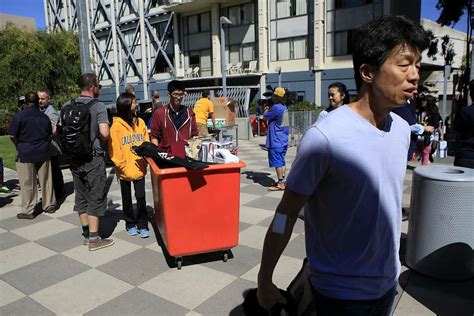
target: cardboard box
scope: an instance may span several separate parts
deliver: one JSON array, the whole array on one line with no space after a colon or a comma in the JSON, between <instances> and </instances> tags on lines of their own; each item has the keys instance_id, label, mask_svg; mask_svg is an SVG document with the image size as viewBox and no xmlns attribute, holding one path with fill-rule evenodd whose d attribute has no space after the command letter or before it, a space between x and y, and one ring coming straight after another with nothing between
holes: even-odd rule
<instances>
[{"instance_id":1,"label":"cardboard box","mask_svg":"<svg viewBox=\"0 0 474 316\"><path fill-rule=\"evenodd\" d=\"M235 100L230 100L227 98L221 97L217 97L212 100L214 108L214 117L216 121L221 120L219 121L225 120L224 126L233 125L235 124L236 112L235 114L237 101Z\"/></svg>"}]
</instances>

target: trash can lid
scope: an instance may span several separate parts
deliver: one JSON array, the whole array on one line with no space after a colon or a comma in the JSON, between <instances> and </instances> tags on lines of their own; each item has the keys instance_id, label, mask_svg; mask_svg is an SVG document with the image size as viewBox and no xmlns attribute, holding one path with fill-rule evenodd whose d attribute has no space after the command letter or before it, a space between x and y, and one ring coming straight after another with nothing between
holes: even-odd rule
<instances>
[{"instance_id":1,"label":"trash can lid","mask_svg":"<svg viewBox=\"0 0 474 316\"><path fill-rule=\"evenodd\" d=\"M435 164L431 164L433 165L418 167L414 169L414 174L426 178L437 180L455 182L474 182L474 169L467 168L449 165Z\"/></svg>"}]
</instances>

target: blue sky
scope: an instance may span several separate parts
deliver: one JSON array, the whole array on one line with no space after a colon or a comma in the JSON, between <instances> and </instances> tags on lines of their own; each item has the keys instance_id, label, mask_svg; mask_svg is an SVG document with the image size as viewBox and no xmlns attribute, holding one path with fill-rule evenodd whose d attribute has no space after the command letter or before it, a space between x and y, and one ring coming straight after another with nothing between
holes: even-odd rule
<instances>
[{"instance_id":1,"label":"blue sky","mask_svg":"<svg viewBox=\"0 0 474 316\"><path fill-rule=\"evenodd\" d=\"M32 17L36 19L36 26L40 29L44 29L45 25L44 9L43 0L0 0L0 13L3 13L28 17ZM437 0L422 0L422 8L421 17L436 21L439 15L439 11L435 7ZM465 14L459 22L453 27L457 29L465 32L467 15Z\"/></svg>"}]
</instances>

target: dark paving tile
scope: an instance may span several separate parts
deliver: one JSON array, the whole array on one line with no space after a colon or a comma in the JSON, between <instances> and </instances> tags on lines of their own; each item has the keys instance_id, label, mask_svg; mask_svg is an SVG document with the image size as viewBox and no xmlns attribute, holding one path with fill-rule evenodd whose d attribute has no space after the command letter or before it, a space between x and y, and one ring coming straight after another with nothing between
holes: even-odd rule
<instances>
[{"instance_id":1,"label":"dark paving tile","mask_svg":"<svg viewBox=\"0 0 474 316\"><path fill-rule=\"evenodd\" d=\"M241 305L244 299L244 293L247 289L256 288L257 284L253 282L241 279L237 279L196 308L193 310L204 315L244 315L243 310Z\"/></svg>"},{"instance_id":2,"label":"dark paving tile","mask_svg":"<svg viewBox=\"0 0 474 316\"><path fill-rule=\"evenodd\" d=\"M121 231L118 233L114 234L114 238L115 237L140 246L145 247L149 245L157 242L155 234L153 230L153 228L150 223L149 227L150 233L150 237L148 238L142 238L138 235L134 236L130 236L125 230ZM125 222L121 221L118 225L124 225L125 227Z\"/></svg>"},{"instance_id":3,"label":"dark paving tile","mask_svg":"<svg viewBox=\"0 0 474 316\"><path fill-rule=\"evenodd\" d=\"M41 305L36 302L28 297L15 301L0 308L0 315L30 316L32 315L39 316L50 316L55 314L48 309Z\"/></svg>"},{"instance_id":4,"label":"dark paving tile","mask_svg":"<svg viewBox=\"0 0 474 316\"><path fill-rule=\"evenodd\" d=\"M79 262L59 254L7 273L3 275L3 280L28 295L36 292L57 283L90 269L90 267Z\"/></svg>"},{"instance_id":5,"label":"dark paving tile","mask_svg":"<svg viewBox=\"0 0 474 316\"><path fill-rule=\"evenodd\" d=\"M142 248L98 267L97 269L113 276L128 283L136 286L155 277L164 272L169 270L169 268L164 257L161 253L151 250Z\"/></svg>"},{"instance_id":6,"label":"dark paving tile","mask_svg":"<svg viewBox=\"0 0 474 316\"><path fill-rule=\"evenodd\" d=\"M104 304L83 315L91 316L98 315L96 316L111 315L185 315L190 311L185 308L149 293L140 289L135 288Z\"/></svg>"},{"instance_id":7,"label":"dark paving tile","mask_svg":"<svg viewBox=\"0 0 474 316\"><path fill-rule=\"evenodd\" d=\"M305 241L305 237L304 235L300 235L295 238L289 242L283 253L283 255L299 259L304 259L306 256Z\"/></svg>"},{"instance_id":8,"label":"dark paving tile","mask_svg":"<svg viewBox=\"0 0 474 316\"><path fill-rule=\"evenodd\" d=\"M210 268L236 276L240 276L244 274L256 266L260 262L261 256L261 251L250 247L240 245L230 250L232 254L231 254L227 262L223 263L222 261L216 261L204 263L203 265Z\"/></svg>"},{"instance_id":9,"label":"dark paving tile","mask_svg":"<svg viewBox=\"0 0 474 316\"><path fill-rule=\"evenodd\" d=\"M301 234L304 233L304 221L299 219L298 219L295 224L293 231L295 233ZM267 218L256 224L262 226L269 227L273 219L273 215L272 217Z\"/></svg>"},{"instance_id":10,"label":"dark paving tile","mask_svg":"<svg viewBox=\"0 0 474 316\"><path fill-rule=\"evenodd\" d=\"M241 222L239 222L239 232L241 232L248 228L249 227L253 225L247 223Z\"/></svg>"},{"instance_id":11,"label":"dark paving tile","mask_svg":"<svg viewBox=\"0 0 474 316\"><path fill-rule=\"evenodd\" d=\"M0 227L9 231L24 227L41 222L51 219L51 217L41 214L36 217L36 218L31 220L23 219L19 219L15 217L8 218L0 221Z\"/></svg>"},{"instance_id":12,"label":"dark paving tile","mask_svg":"<svg viewBox=\"0 0 474 316\"><path fill-rule=\"evenodd\" d=\"M35 242L50 249L60 253L62 252L78 246L83 245L82 229L78 225L78 227L43 238L36 241Z\"/></svg>"},{"instance_id":13,"label":"dark paving tile","mask_svg":"<svg viewBox=\"0 0 474 316\"><path fill-rule=\"evenodd\" d=\"M268 193L268 187L263 186L259 184L256 184L252 185L246 186L240 189L240 192L243 193L247 193L256 195L260 195L260 196L264 195Z\"/></svg>"},{"instance_id":14,"label":"dark paving tile","mask_svg":"<svg viewBox=\"0 0 474 316\"><path fill-rule=\"evenodd\" d=\"M271 210L271 211L275 210L277 206L281 199L277 198L265 197L261 197L244 204L247 206L258 208L261 208L267 210Z\"/></svg>"},{"instance_id":15,"label":"dark paving tile","mask_svg":"<svg viewBox=\"0 0 474 316\"><path fill-rule=\"evenodd\" d=\"M5 233L0 234L0 251L3 250L13 247L29 242L30 241L26 239L12 233L8 232L3 232Z\"/></svg>"},{"instance_id":16,"label":"dark paving tile","mask_svg":"<svg viewBox=\"0 0 474 316\"><path fill-rule=\"evenodd\" d=\"M80 226L79 217L77 213L75 212L71 212L70 214L56 218L58 219L69 223L75 225Z\"/></svg>"}]
</instances>

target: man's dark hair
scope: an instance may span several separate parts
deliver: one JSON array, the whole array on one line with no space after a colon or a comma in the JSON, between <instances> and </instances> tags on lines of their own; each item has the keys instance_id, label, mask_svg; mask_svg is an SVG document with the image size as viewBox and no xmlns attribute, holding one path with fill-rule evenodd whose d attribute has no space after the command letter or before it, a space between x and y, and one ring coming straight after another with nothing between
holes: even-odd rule
<instances>
[{"instance_id":1,"label":"man's dark hair","mask_svg":"<svg viewBox=\"0 0 474 316\"><path fill-rule=\"evenodd\" d=\"M51 97L51 94L49 90L45 88L46 89L42 89L38 90L37 94L38 92L38 94L41 93L45 93L49 96L47 97Z\"/></svg>"},{"instance_id":2,"label":"man's dark hair","mask_svg":"<svg viewBox=\"0 0 474 316\"><path fill-rule=\"evenodd\" d=\"M203 90L202 93L202 97L205 98L209 97L210 95L210 91L208 90Z\"/></svg>"},{"instance_id":3,"label":"man's dark hair","mask_svg":"<svg viewBox=\"0 0 474 316\"><path fill-rule=\"evenodd\" d=\"M116 110L117 108L116 116L121 118L131 126L133 126L134 122L134 118L131 114L130 112L133 101L136 99L134 94L129 93L125 92L120 94L116 101Z\"/></svg>"},{"instance_id":4,"label":"man's dark hair","mask_svg":"<svg viewBox=\"0 0 474 316\"><path fill-rule=\"evenodd\" d=\"M127 93L134 95L136 94L136 90L135 86L134 86L131 84L127 84L127 85L124 92Z\"/></svg>"},{"instance_id":5,"label":"man's dark hair","mask_svg":"<svg viewBox=\"0 0 474 316\"><path fill-rule=\"evenodd\" d=\"M340 93L343 94L344 94L343 103L344 104L348 104L350 100L350 98L346 85L340 82L333 82L335 83L331 83L328 87L328 90L332 88L337 88Z\"/></svg>"},{"instance_id":6,"label":"man's dark hair","mask_svg":"<svg viewBox=\"0 0 474 316\"><path fill-rule=\"evenodd\" d=\"M84 73L86 74L82 74L79 80L79 86L81 90L85 90L90 87L96 85L98 80L96 75L92 73Z\"/></svg>"},{"instance_id":7,"label":"man's dark hair","mask_svg":"<svg viewBox=\"0 0 474 316\"><path fill-rule=\"evenodd\" d=\"M185 86L183 82L178 80L173 80L169 82L167 88L168 92L171 93L176 90L186 91L185 90Z\"/></svg>"},{"instance_id":8,"label":"man's dark hair","mask_svg":"<svg viewBox=\"0 0 474 316\"><path fill-rule=\"evenodd\" d=\"M421 52L427 48L430 42L428 34L419 24L403 16L385 16L358 28L352 38L354 76L358 90L361 88L362 80L359 71L361 64L367 64L375 66L378 71L389 56L394 48L401 45L406 45Z\"/></svg>"},{"instance_id":9,"label":"man's dark hair","mask_svg":"<svg viewBox=\"0 0 474 316\"><path fill-rule=\"evenodd\" d=\"M36 92L28 92L25 96L25 104L31 106L31 105L38 106L39 102L39 98Z\"/></svg>"},{"instance_id":10,"label":"man's dark hair","mask_svg":"<svg viewBox=\"0 0 474 316\"><path fill-rule=\"evenodd\" d=\"M152 98L158 98L160 97L158 91L156 90L152 90L151 95Z\"/></svg>"}]
</instances>

